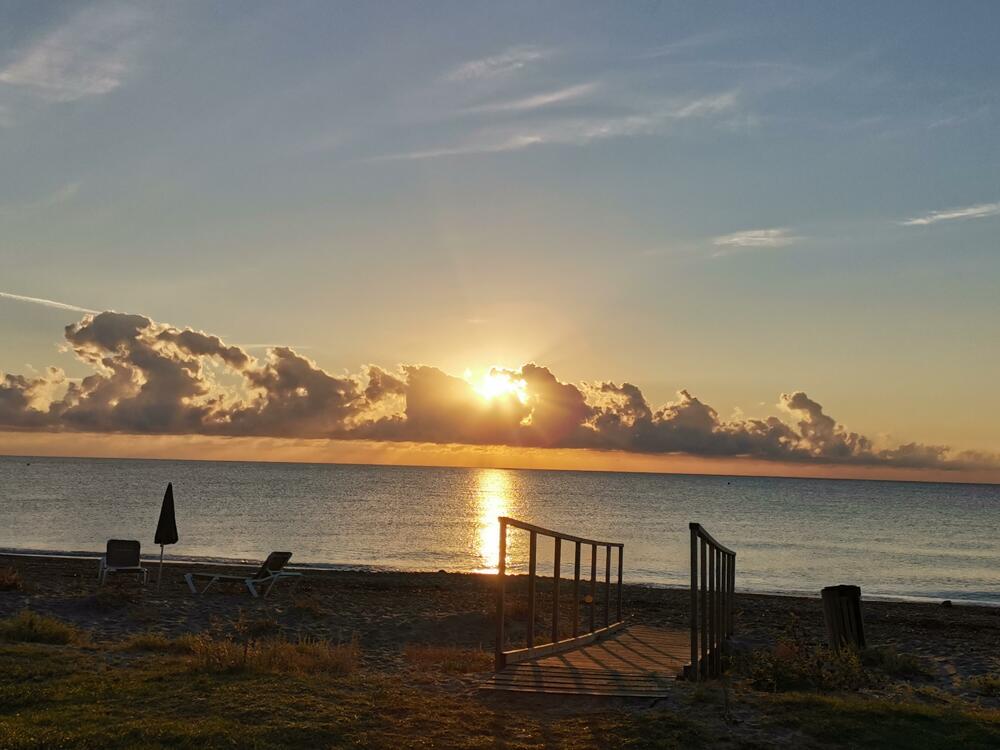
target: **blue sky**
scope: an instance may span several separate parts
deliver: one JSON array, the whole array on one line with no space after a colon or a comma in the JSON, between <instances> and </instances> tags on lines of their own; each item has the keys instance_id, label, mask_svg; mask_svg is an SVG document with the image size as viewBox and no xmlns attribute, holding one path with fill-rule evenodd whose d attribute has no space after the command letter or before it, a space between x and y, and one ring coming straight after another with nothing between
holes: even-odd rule
<instances>
[{"instance_id":1,"label":"blue sky","mask_svg":"<svg viewBox=\"0 0 1000 750\"><path fill-rule=\"evenodd\" d=\"M283 3L21 3L0 8L0 290L94 309L136 312L170 324L204 329L240 345L293 344L331 372L355 371L363 364L431 363L450 371L538 361L569 381L610 379L637 383L658 404L687 387L723 413L769 414L780 392L803 388L854 430L965 448L999 451L1000 299L1000 148L998 138L1000 6L995 3ZM0 297L0 371L57 364L78 377L86 370L55 346L80 313Z\"/></svg>"}]
</instances>

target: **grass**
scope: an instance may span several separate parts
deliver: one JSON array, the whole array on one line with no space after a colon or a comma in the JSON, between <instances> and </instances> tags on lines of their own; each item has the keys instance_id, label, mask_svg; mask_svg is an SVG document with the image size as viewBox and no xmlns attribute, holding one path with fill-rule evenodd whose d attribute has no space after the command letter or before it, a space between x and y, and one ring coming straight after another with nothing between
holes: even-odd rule
<instances>
[{"instance_id":1,"label":"grass","mask_svg":"<svg viewBox=\"0 0 1000 750\"><path fill-rule=\"evenodd\" d=\"M415 644L407 644L404 648L403 657L410 665L423 670L432 670L450 673L474 673L487 671L493 669L493 654L480 650L456 647Z\"/></svg>"},{"instance_id":2,"label":"grass","mask_svg":"<svg viewBox=\"0 0 1000 750\"><path fill-rule=\"evenodd\" d=\"M894 750L955 747L970 750L1000 747L1000 711L939 706L885 699L793 693L765 697L762 704L769 716L767 723L794 730L825 746L872 747ZM801 742L790 741L791 746L805 744Z\"/></svg>"},{"instance_id":3,"label":"grass","mask_svg":"<svg viewBox=\"0 0 1000 750\"><path fill-rule=\"evenodd\" d=\"M336 643L315 639L302 639L291 641L278 637L269 637L258 640L239 640L229 637L219 637L210 633L183 636L173 639L157 633L145 633L132 636L113 647L119 651L184 656L189 670L214 673L324 674L338 676L351 674L358 668L360 661L360 648L356 640L346 643Z\"/></svg>"},{"instance_id":4,"label":"grass","mask_svg":"<svg viewBox=\"0 0 1000 750\"><path fill-rule=\"evenodd\" d=\"M960 747L973 750L1000 746L1000 711L853 695L737 692L732 696L736 714L753 718L742 724L724 724L720 708L707 695L685 707L652 708L645 702L631 706L593 701L520 699L516 696L447 691L411 685L401 673L357 669L343 675L329 670L298 669L283 658L279 669L206 670L197 668L193 654L174 653L174 641L152 633L125 641L142 657L124 662L108 657L122 648L57 646L34 643L0 644L0 747L12 750L54 747L95 748L347 747L508 748L662 748L767 747L776 744L804 748L843 747L917 748ZM409 649L427 659L431 651Z\"/></svg>"},{"instance_id":5,"label":"grass","mask_svg":"<svg viewBox=\"0 0 1000 750\"><path fill-rule=\"evenodd\" d=\"M202 671L219 673L248 672L252 673L305 674L321 673L334 676L343 676L355 672L360 662L360 649L357 641L337 644L322 640L308 640L290 641L278 638L242 642L226 638L217 638L203 634L190 638L191 660L194 668Z\"/></svg>"},{"instance_id":6,"label":"grass","mask_svg":"<svg viewBox=\"0 0 1000 750\"><path fill-rule=\"evenodd\" d=\"M167 654L193 654L193 636L183 636L174 640L158 633L151 632L133 635L117 645L117 650L126 651L143 652Z\"/></svg>"},{"instance_id":7,"label":"grass","mask_svg":"<svg viewBox=\"0 0 1000 750\"><path fill-rule=\"evenodd\" d=\"M41 615L29 610L24 610L12 617L0 620L0 640L14 642L56 644L64 645L83 642L87 639L85 633L74 626L53 618Z\"/></svg>"},{"instance_id":8,"label":"grass","mask_svg":"<svg viewBox=\"0 0 1000 750\"><path fill-rule=\"evenodd\" d=\"M367 747L375 749L409 747L442 748L563 748L712 747L715 734L667 711L625 712L612 707L588 705L575 710L521 709L505 700L483 700L475 694L453 694L410 687L397 675L359 671L351 675L190 672L185 659L154 654L123 667L110 666L100 653L25 644L0 647L0 746L10 750L49 747L100 748L289 748Z\"/></svg>"}]
</instances>

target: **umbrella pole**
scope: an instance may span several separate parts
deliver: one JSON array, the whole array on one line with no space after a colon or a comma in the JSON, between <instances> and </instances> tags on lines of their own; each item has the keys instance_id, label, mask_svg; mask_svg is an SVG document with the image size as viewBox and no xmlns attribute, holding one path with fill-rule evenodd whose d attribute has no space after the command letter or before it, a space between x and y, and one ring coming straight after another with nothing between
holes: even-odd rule
<instances>
[{"instance_id":1,"label":"umbrella pole","mask_svg":"<svg viewBox=\"0 0 1000 750\"><path fill-rule=\"evenodd\" d=\"M161 550L159 566L159 571L157 583L157 590L159 591L162 580L162 570L163 562L164 546L165 545L161 544Z\"/></svg>"}]
</instances>

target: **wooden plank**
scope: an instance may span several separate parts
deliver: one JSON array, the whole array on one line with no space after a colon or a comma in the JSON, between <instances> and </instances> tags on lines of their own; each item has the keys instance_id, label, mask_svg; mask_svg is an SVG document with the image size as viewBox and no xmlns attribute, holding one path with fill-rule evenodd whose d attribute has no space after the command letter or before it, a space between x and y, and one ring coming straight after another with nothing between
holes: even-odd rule
<instances>
[{"instance_id":1,"label":"wooden plank","mask_svg":"<svg viewBox=\"0 0 1000 750\"><path fill-rule=\"evenodd\" d=\"M490 690L506 690L515 692L597 696L654 698L666 695L674 681L682 674L690 650L689 635L686 630L669 630L642 625L637 625L627 629L622 629L602 639L560 653L537 657L511 665L496 674L482 688Z\"/></svg>"},{"instance_id":2,"label":"wooden plank","mask_svg":"<svg viewBox=\"0 0 1000 750\"><path fill-rule=\"evenodd\" d=\"M529 648L518 649L504 652L504 656L507 664L511 664L529 659L539 658L542 656L560 652L579 647L614 633L624 627L624 623L614 623L608 628L604 628L583 634L575 638L565 639L559 642L542 644Z\"/></svg>"}]
</instances>

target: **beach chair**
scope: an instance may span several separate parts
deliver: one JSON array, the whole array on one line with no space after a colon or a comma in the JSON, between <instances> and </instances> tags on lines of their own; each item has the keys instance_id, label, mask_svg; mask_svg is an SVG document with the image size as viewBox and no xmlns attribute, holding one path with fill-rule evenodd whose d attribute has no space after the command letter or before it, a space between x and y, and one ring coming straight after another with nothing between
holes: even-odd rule
<instances>
[{"instance_id":1,"label":"beach chair","mask_svg":"<svg viewBox=\"0 0 1000 750\"><path fill-rule=\"evenodd\" d=\"M128 572L138 573L144 585L148 579L148 571L140 565L140 542L135 540L124 540L112 539L107 542L105 555L100 558L99 567L99 585L103 585L109 573Z\"/></svg>"},{"instance_id":2,"label":"beach chair","mask_svg":"<svg viewBox=\"0 0 1000 750\"><path fill-rule=\"evenodd\" d=\"M185 574L185 578L192 593L204 593L215 583L221 581L240 581L245 585L253 597L259 597L258 587L264 584L268 584L263 593L265 597L277 581L286 578L296 579L293 588L301 577L301 573L282 570L292 555L290 552L271 552L258 571L251 576L235 575L226 575L217 573L197 572ZM195 584L195 579L207 579L205 586L199 591Z\"/></svg>"}]
</instances>

